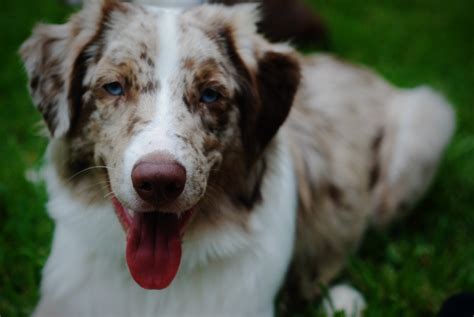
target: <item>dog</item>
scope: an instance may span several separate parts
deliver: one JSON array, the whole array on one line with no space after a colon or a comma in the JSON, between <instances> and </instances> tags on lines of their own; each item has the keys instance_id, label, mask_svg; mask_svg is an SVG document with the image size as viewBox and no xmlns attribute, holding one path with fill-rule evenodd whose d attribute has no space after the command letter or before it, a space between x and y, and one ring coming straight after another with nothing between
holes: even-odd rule
<instances>
[{"instance_id":1,"label":"dog","mask_svg":"<svg viewBox=\"0 0 474 317\"><path fill-rule=\"evenodd\" d=\"M321 295L321 285L329 285L343 267L346 257L356 249L369 225L383 227L402 216L428 188L454 127L454 114L447 100L430 88L401 89L394 87L369 70L328 55L302 56L286 44L272 44L255 32L259 14L255 6L246 4L236 6L208 5L186 9L165 9L110 0L91 2L64 25L38 25L20 51L28 75L31 98L43 117L50 134L44 171L49 197L47 209L55 224L52 249L43 272L40 299L33 316L275 316L274 300L280 291L282 301L311 301ZM365 304L362 296L349 286L339 285L329 289L330 309L340 309L359 316Z\"/></svg>"}]
</instances>

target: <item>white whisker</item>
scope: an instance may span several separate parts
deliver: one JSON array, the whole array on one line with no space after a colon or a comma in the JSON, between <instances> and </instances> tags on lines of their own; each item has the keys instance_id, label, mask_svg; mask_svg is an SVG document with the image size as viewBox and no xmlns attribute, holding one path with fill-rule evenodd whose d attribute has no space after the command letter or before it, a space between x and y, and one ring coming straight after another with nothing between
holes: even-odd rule
<instances>
[{"instance_id":1,"label":"white whisker","mask_svg":"<svg viewBox=\"0 0 474 317\"><path fill-rule=\"evenodd\" d=\"M93 167L89 167L82 170L73 175L69 178L68 178L67 182L71 182L74 178L86 172L97 169L101 169L112 170L113 168L105 166L91 166Z\"/></svg>"}]
</instances>

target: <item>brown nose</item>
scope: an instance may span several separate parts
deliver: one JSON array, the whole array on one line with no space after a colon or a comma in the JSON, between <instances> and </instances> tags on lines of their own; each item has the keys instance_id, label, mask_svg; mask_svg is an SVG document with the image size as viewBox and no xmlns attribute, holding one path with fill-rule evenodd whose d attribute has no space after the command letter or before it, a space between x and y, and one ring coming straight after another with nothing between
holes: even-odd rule
<instances>
[{"instance_id":1,"label":"brown nose","mask_svg":"<svg viewBox=\"0 0 474 317\"><path fill-rule=\"evenodd\" d=\"M138 195L145 201L156 207L163 206L172 202L183 192L186 180L186 172L185 168L169 156L165 154L160 153L146 156L134 166L131 177L133 185Z\"/></svg>"}]
</instances>

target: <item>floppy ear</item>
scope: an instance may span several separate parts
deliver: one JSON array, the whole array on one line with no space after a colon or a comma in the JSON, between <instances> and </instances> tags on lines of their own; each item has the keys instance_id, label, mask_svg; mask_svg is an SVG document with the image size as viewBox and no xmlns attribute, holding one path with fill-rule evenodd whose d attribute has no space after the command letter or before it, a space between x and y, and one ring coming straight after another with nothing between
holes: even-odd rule
<instances>
[{"instance_id":1,"label":"floppy ear","mask_svg":"<svg viewBox=\"0 0 474 317\"><path fill-rule=\"evenodd\" d=\"M69 48L70 24L63 25L40 25L35 28L33 34L21 47L20 52L22 58L29 78L29 90L35 105L41 113L52 136L59 136L65 133L69 128L71 111L69 108L67 99L68 81L70 70L66 62L68 55Z\"/></svg>"},{"instance_id":2,"label":"floppy ear","mask_svg":"<svg viewBox=\"0 0 474 317\"><path fill-rule=\"evenodd\" d=\"M258 59L256 79L258 91L258 95L260 99L260 107L257 112L255 127L255 134L257 137L256 149L257 153L263 150L275 135L289 114L300 82L300 69L298 61L292 54L269 50Z\"/></svg>"},{"instance_id":3,"label":"floppy ear","mask_svg":"<svg viewBox=\"0 0 474 317\"><path fill-rule=\"evenodd\" d=\"M60 25L39 24L34 30L32 35L21 47L20 54L26 69L29 80L29 90L35 105L42 115L51 135L55 137L60 137L67 133L70 128L72 119L81 103L80 91L85 73L87 60L85 52L104 27L106 18L115 5L119 5L119 1L109 0L92 1L79 13L72 17L68 23Z\"/></svg>"},{"instance_id":4,"label":"floppy ear","mask_svg":"<svg viewBox=\"0 0 474 317\"><path fill-rule=\"evenodd\" d=\"M227 53L236 67L240 89L238 98L241 109L240 124L244 148L249 155L250 163L258 157L270 142L286 119L291 109L301 79L300 68L296 52L290 47L284 44L272 44L256 33L260 14L257 6L253 4L241 4L227 9L222 35L227 41Z\"/></svg>"}]
</instances>

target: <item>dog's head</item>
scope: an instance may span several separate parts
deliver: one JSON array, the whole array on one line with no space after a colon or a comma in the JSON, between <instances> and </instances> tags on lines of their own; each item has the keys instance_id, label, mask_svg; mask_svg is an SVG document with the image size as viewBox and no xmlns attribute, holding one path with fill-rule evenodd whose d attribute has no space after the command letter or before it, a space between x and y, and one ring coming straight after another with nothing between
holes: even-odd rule
<instances>
[{"instance_id":1,"label":"dog's head","mask_svg":"<svg viewBox=\"0 0 474 317\"><path fill-rule=\"evenodd\" d=\"M109 0L103 0L88 5L65 25L39 25L32 36L20 49L29 77L30 92L50 131L52 144L57 147L52 156L62 178L90 184L106 183L119 219L127 232L127 260L132 276L144 288L164 288L171 282L177 272L181 255L181 238L190 219L199 218L199 206L213 186L223 195L232 196L231 201L250 207L255 190L248 188L260 183L249 176L259 165L259 159L288 115L299 81L299 66L291 50L287 46L270 44L255 33L257 16L255 6L247 5L234 7L206 6L184 11L157 9ZM108 194L95 189L88 193L90 199L101 199ZM101 172L94 167L104 167Z\"/></svg>"}]
</instances>

